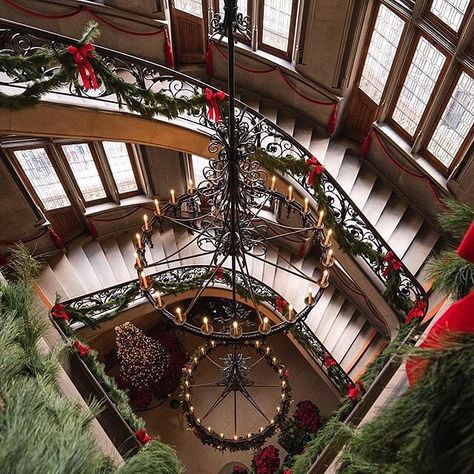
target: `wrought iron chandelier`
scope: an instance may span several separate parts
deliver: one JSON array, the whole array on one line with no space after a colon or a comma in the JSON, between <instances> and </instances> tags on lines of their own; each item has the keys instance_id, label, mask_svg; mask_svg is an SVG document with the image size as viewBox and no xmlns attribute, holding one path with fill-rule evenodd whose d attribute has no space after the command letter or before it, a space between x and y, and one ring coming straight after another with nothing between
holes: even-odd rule
<instances>
[{"instance_id":1,"label":"wrought iron chandelier","mask_svg":"<svg viewBox=\"0 0 474 474\"><path fill-rule=\"evenodd\" d=\"M155 212L150 219L145 215L141 234L136 235L136 266L142 291L158 312L186 331L221 341L253 340L290 329L291 325L307 316L329 282L329 270L333 263L331 244L331 231L324 232L323 212L313 215L308 199L298 202L295 190L290 185L286 194L276 188L277 177L270 177L254 158L260 133L258 124L251 125L236 108L235 95L235 33L246 34L250 19L237 12L236 0L225 0L223 20L217 12L212 21L213 35L227 36L229 53L228 70L228 95L208 90L211 111L206 126L214 130L208 150L216 156L204 170L204 180L196 186L191 180L185 194L179 196L171 189L169 201L164 205L155 199ZM305 306L299 311L282 298L277 310L263 315L261 284L250 275L248 258L254 258L313 284L317 290L311 289L305 299ZM186 259L207 256L211 264L192 276L198 287L186 308L176 308L173 314L166 306L166 295L161 294L152 278L146 275L147 269L171 265L186 265ZM274 240L296 237L309 239L320 246L322 268L319 280L307 275L279 253ZM153 232L162 231L165 222L181 225L194 235L185 246L160 261L147 262L146 247L153 246ZM214 321L210 315L202 315L199 321L193 313L196 302L212 287L229 289L231 317L225 323ZM251 305L255 309L256 321L246 321L239 300ZM179 253L195 242L201 253L190 257L180 257ZM273 249L286 266L266 260L265 255L269 248ZM267 216L275 214L281 218L274 221Z\"/></svg>"}]
</instances>

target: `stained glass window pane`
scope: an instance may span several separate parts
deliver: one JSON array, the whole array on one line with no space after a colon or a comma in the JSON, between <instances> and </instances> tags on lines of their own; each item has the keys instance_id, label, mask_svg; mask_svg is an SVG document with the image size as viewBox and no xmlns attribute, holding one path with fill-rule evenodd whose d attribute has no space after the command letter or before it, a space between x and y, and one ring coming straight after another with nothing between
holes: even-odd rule
<instances>
[{"instance_id":1,"label":"stained glass window pane","mask_svg":"<svg viewBox=\"0 0 474 474\"><path fill-rule=\"evenodd\" d=\"M174 8L200 18L202 18L202 0L174 0Z\"/></svg>"},{"instance_id":2,"label":"stained glass window pane","mask_svg":"<svg viewBox=\"0 0 474 474\"><path fill-rule=\"evenodd\" d=\"M108 160L111 171L120 194L137 191L138 189L129 154L126 145L120 142L103 142L104 150Z\"/></svg>"},{"instance_id":3,"label":"stained glass window pane","mask_svg":"<svg viewBox=\"0 0 474 474\"><path fill-rule=\"evenodd\" d=\"M412 136L415 132L429 100L444 64L446 57L436 47L431 44L422 36L419 41L394 111L392 117L398 124Z\"/></svg>"},{"instance_id":4,"label":"stained glass window pane","mask_svg":"<svg viewBox=\"0 0 474 474\"><path fill-rule=\"evenodd\" d=\"M378 104L380 101L398 46L405 23L405 22L388 8L381 4L379 9L361 77L359 88Z\"/></svg>"},{"instance_id":5,"label":"stained glass window pane","mask_svg":"<svg viewBox=\"0 0 474 474\"><path fill-rule=\"evenodd\" d=\"M43 205L46 210L50 210L70 206L70 202L56 172L53 167L49 158L44 148L36 148L38 149L18 150L14 151L15 156Z\"/></svg>"},{"instance_id":6,"label":"stained glass window pane","mask_svg":"<svg viewBox=\"0 0 474 474\"><path fill-rule=\"evenodd\" d=\"M447 167L449 167L459 150L474 124L474 78L463 72L460 77L446 108L438 124L428 145L428 150Z\"/></svg>"},{"instance_id":7,"label":"stained glass window pane","mask_svg":"<svg viewBox=\"0 0 474 474\"><path fill-rule=\"evenodd\" d=\"M457 32L461 24L469 4L469 0L433 0L430 11L439 18L451 28Z\"/></svg>"},{"instance_id":8,"label":"stained glass window pane","mask_svg":"<svg viewBox=\"0 0 474 474\"><path fill-rule=\"evenodd\" d=\"M105 198L106 194L95 163L88 145L86 144L70 144L62 147L72 172L82 194L86 202L93 201L99 199Z\"/></svg>"},{"instance_id":9,"label":"stained glass window pane","mask_svg":"<svg viewBox=\"0 0 474 474\"><path fill-rule=\"evenodd\" d=\"M263 23L262 40L264 44L283 51L287 52L291 22L291 17L293 1L287 0L264 0L263 13Z\"/></svg>"}]
</instances>

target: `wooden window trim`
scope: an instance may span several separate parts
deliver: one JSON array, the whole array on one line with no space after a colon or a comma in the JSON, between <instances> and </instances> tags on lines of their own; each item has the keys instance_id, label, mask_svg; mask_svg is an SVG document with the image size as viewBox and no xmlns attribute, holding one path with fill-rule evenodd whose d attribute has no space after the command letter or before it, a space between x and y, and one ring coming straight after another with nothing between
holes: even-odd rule
<instances>
[{"instance_id":1,"label":"wooden window trim","mask_svg":"<svg viewBox=\"0 0 474 474\"><path fill-rule=\"evenodd\" d=\"M440 45L429 36L419 31L418 34L414 37L407 56L390 104L387 114L386 122L402 136L408 143L413 144L424 125L430 110L431 99L437 95L441 86L444 77L450 65L452 58L448 51ZM445 56L445 60L434 88L430 95L428 102L412 136L392 118L393 114L410 67L418 44L422 37L436 48Z\"/></svg>"},{"instance_id":2,"label":"wooden window trim","mask_svg":"<svg viewBox=\"0 0 474 474\"><path fill-rule=\"evenodd\" d=\"M443 103L429 127L429 132L423 141L420 150L421 154L439 171L446 176L450 174L463 158L470 147L469 138L474 132L474 125L472 125L470 130L461 145L457 153L448 168L428 150L429 143L443 115L452 96L456 86L463 72L467 74L474 79L474 72L464 68L460 68L452 82L449 89L446 94Z\"/></svg>"},{"instance_id":3,"label":"wooden window trim","mask_svg":"<svg viewBox=\"0 0 474 474\"><path fill-rule=\"evenodd\" d=\"M286 51L283 51L263 43L263 28L264 6L264 0L259 0L258 3L258 49L259 49L286 60L291 60L294 45L296 26L296 17L298 5L298 0L292 0L292 7L290 23L290 28L288 40L288 46Z\"/></svg>"},{"instance_id":4,"label":"wooden window trim","mask_svg":"<svg viewBox=\"0 0 474 474\"><path fill-rule=\"evenodd\" d=\"M28 145L8 148L5 152L10 159L13 166L31 197L35 203L46 215L49 214L60 212L66 209L72 208L74 200L72 196L68 193L68 189L64 185L62 173L61 169L58 167L50 150L48 144L39 144L35 146ZM33 185L20 164L14 152L18 150L30 150L37 149L39 148L43 149L47 155L59 179L59 181L69 201L70 205L52 209L46 209L44 204L35 189Z\"/></svg>"},{"instance_id":5,"label":"wooden window trim","mask_svg":"<svg viewBox=\"0 0 474 474\"><path fill-rule=\"evenodd\" d=\"M457 32L453 29L437 16L431 12L431 8L433 4L434 0L429 0L426 5L425 10L423 14L423 18L430 24L434 26L436 30L440 31L440 32L454 43L456 43L463 31L466 26L471 11L474 5L474 1L471 0L467 8L462 21Z\"/></svg>"},{"instance_id":6,"label":"wooden window trim","mask_svg":"<svg viewBox=\"0 0 474 474\"><path fill-rule=\"evenodd\" d=\"M356 77L358 78L355 85L360 93L364 95L377 109L386 101L387 92L391 77L393 77L393 71L395 66L403 52L400 47L398 47L389 71L389 76L381 96L380 101L378 104L370 97L365 92L360 89L360 82L371 41L375 30L375 25L379 10L382 4L405 22L400 39L399 46L406 34L408 27L408 23L407 19L401 16L397 10L383 2L379 2L372 13L372 14L368 27L368 34L362 49L361 54L362 59L360 62Z\"/></svg>"},{"instance_id":7,"label":"wooden window trim","mask_svg":"<svg viewBox=\"0 0 474 474\"><path fill-rule=\"evenodd\" d=\"M87 208L92 206L109 202L113 199L106 183L107 183L102 165L96 155L93 147L91 147L91 143L87 141L71 141L66 143L60 143L57 150L64 162L76 191L80 197L84 206ZM99 176L106 195L106 197L90 201L86 201L74 175L70 166L63 148L66 145L77 145L79 144L83 144L87 145L97 169Z\"/></svg>"}]
</instances>

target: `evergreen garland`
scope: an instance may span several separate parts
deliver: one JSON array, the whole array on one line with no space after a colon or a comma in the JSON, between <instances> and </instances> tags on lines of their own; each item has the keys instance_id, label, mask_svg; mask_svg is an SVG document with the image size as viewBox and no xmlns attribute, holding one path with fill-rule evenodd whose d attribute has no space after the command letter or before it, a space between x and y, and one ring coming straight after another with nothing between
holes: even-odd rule
<instances>
[{"instance_id":1,"label":"evergreen garland","mask_svg":"<svg viewBox=\"0 0 474 474\"><path fill-rule=\"evenodd\" d=\"M438 216L438 221L441 227L444 231L449 232L454 236L461 239L473 221L474 221L474 207L459 202L453 199L448 199L443 202L446 206L447 210Z\"/></svg>"}]
</instances>

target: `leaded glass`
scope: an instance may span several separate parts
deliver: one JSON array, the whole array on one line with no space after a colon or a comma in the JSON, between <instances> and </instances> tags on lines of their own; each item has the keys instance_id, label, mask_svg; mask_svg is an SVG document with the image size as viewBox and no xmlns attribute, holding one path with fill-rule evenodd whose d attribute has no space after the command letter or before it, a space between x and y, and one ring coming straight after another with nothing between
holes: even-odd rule
<instances>
[{"instance_id":1,"label":"leaded glass","mask_svg":"<svg viewBox=\"0 0 474 474\"><path fill-rule=\"evenodd\" d=\"M474 124L474 78L463 72L460 77L446 108L438 124L428 145L428 151L432 154L447 167L449 167L459 150Z\"/></svg>"},{"instance_id":2,"label":"leaded glass","mask_svg":"<svg viewBox=\"0 0 474 474\"><path fill-rule=\"evenodd\" d=\"M264 0L263 12L262 39L263 43L276 49L286 52L288 48L289 36L291 24L291 17L293 2L289 0Z\"/></svg>"},{"instance_id":3,"label":"leaded glass","mask_svg":"<svg viewBox=\"0 0 474 474\"><path fill-rule=\"evenodd\" d=\"M16 158L46 210L50 210L70 206L70 202L55 170L44 148L35 148L37 149L19 150L13 151Z\"/></svg>"},{"instance_id":4,"label":"leaded glass","mask_svg":"<svg viewBox=\"0 0 474 474\"><path fill-rule=\"evenodd\" d=\"M104 151L108 160L111 171L118 189L119 194L122 194L135 191L138 189L129 154L126 145L120 142L103 142Z\"/></svg>"},{"instance_id":5,"label":"leaded glass","mask_svg":"<svg viewBox=\"0 0 474 474\"><path fill-rule=\"evenodd\" d=\"M405 23L405 22L388 8L381 4L378 13L362 73L359 88L378 104L380 101L397 49Z\"/></svg>"},{"instance_id":6,"label":"leaded glass","mask_svg":"<svg viewBox=\"0 0 474 474\"><path fill-rule=\"evenodd\" d=\"M106 194L95 163L88 144L70 144L62 147L69 165L79 188L86 202L92 201L105 198Z\"/></svg>"},{"instance_id":7,"label":"leaded glass","mask_svg":"<svg viewBox=\"0 0 474 474\"><path fill-rule=\"evenodd\" d=\"M202 0L174 0L174 8L200 18L202 18Z\"/></svg>"},{"instance_id":8,"label":"leaded glass","mask_svg":"<svg viewBox=\"0 0 474 474\"><path fill-rule=\"evenodd\" d=\"M469 0L433 0L430 11L439 18L451 28L457 32L461 24L469 4Z\"/></svg>"},{"instance_id":9,"label":"leaded glass","mask_svg":"<svg viewBox=\"0 0 474 474\"><path fill-rule=\"evenodd\" d=\"M392 117L411 137L414 134L430 98L446 59L445 55L423 37L421 37L419 41L394 111Z\"/></svg>"}]
</instances>

